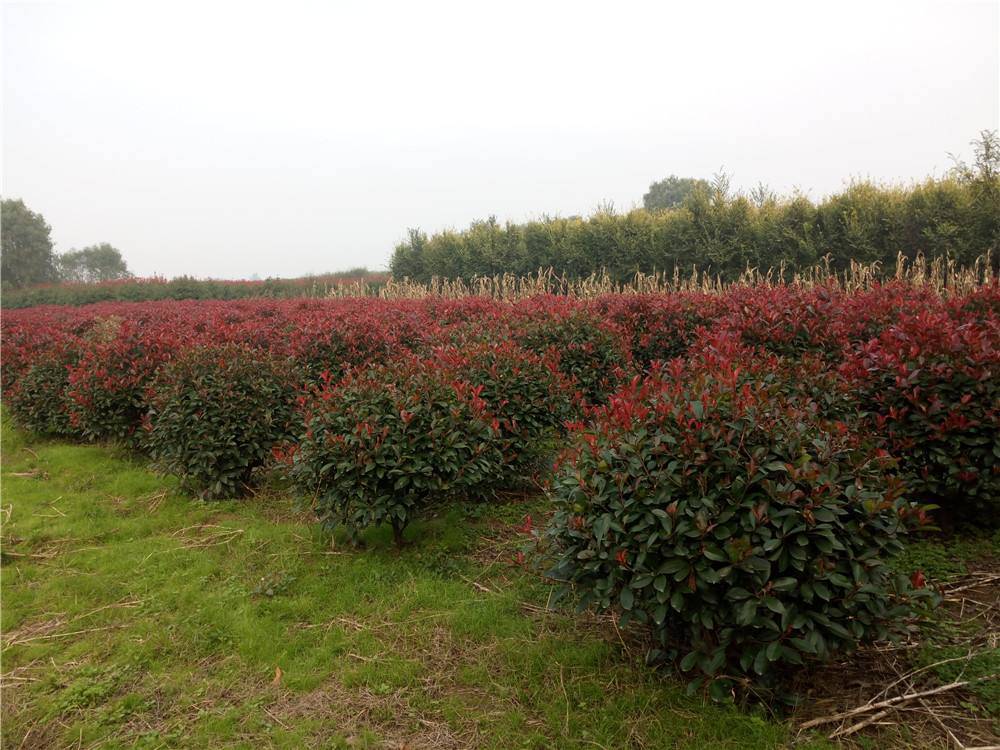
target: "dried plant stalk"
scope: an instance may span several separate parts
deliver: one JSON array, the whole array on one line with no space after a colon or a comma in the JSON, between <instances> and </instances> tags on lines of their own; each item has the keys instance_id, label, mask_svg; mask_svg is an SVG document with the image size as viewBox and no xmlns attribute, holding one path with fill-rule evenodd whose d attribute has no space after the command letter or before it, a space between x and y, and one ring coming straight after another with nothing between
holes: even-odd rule
<instances>
[{"instance_id":1,"label":"dried plant stalk","mask_svg":"<svg viewBox=\"0 0 1000 750\"><path fill-rule=\"evenodd\" d=\"M545 294L563 295L586 299L609 294L658 294L684 291L720 294L734 287L790 285L796 287L835 286L850 292L868 290L888 279L930 289L943 296L964 294L995 282L990 252L986 252L969 267L959 267L952 259L936 258L929 261L920 253L912 261L901 253L897 257L895 273L884 273L880 262L864 263L853 261L847 269L836 271L831 268L829 255L813 266L790 274L784 265L764 271L748 266L736 280L724 281L708 269L691 268L690 274L684 274L678 267L671 272L636 273L628 282L618 283L604 270L580 279L557 274L552 268L538 270L534 275L522 276L507 273L490 276L475 276L468 280L433 277L428 283L390 277L384 284L356 281L330 287L328 297L378 297L391 300L404 299L481 297L507 301L514 301Z\"/></svg>"}]
</instances>

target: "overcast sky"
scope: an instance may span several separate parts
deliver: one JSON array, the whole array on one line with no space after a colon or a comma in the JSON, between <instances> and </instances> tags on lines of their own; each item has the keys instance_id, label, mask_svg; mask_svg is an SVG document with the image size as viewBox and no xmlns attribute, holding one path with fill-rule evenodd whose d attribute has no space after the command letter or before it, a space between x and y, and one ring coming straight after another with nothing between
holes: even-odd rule
<instances>
[{"instance_id":1,"label":"overcast sky","mask_svg":"<svg viewBox=\"0 0 1000 750\"><path fill-rule=\"evenodd\" d=\"M409 226L432 232L495 214L501 220L588 213L605 201L625 210L640 202L650 181L671 174L709 177L723 166L740 188L762 181L782 193L799 188L815 199L840 188L853 176L905 182L949 169L949 151L966 157L979 130L997 128L1000 111L1000 14L997 2L652 2L476 2L229 3L207 2L3 4L3 195L22 198L51 223L57 252L105 241L120 248L134 273L234 278L299 275L364 265L381 269Z\"/></svg>"}]
</instances>

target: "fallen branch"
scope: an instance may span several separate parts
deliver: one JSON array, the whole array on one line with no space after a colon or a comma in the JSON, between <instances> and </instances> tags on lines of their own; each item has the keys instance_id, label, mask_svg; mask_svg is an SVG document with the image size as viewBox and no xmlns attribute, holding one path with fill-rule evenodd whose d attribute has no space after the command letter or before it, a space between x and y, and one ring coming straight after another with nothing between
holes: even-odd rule
<instances>
[{"instance_id":1,"label":"fallen branch","mask_svg":"<svg viewBox=\"0 0 1000 750\"><path fill-rule=\"evenodd\" d=\"M940 727L945 733L954 746L955 750L965 750L965 747L941 718L925 700L921 699L920 703L931 717Z\"/></svg>"},{"instance_id":2,"label":"fallen branch","mask_svg":"<svg viewBox=\"0 0 1000 750\"><path fill-rule=\"evenodd\" d=\"M907 694L874 703L863 705L850 710L828 716L810 720L802 724L800 728L805 729L867 713L871 711L878 711L885 708L890 708L909 701L954 690L977 682L1000 678L1000 675L991 675L984 678L955 682L920 692Z\"/></svg>"},{"instance_id":3,"label":"fallen branch","mask_svg":"<svg viewBox=\"0 0 1000 750\"><path fill-rule=\"evenodd\" d=\"M996 582L1000 582L1000 575L985 574L981 579L957 587L944 590L944 594L948 596L955 593L969 589L974 588Z\"/></svg>"},{"instance_id":4,"label":"fallen branch","mask_svg":"<svg viewBox=\"0 0 1000 750\"><path fill-rule=\"evenodd\" d=\"M21 553L5 550L1 553L5 556L21 558L48 559L55 556L56 553L45 554L41 553L34 554L28 553Z\"/></svg>"},{"instance_id":5,"label":"fallen branch","mask_svg":"<svg viewBox=\"0 0 1000 750\"><path fill-rule=\"evenodd\" d=\"M897 685L919 674L947 663L952 663L958 661L970 661L979 654L970 653L963 656L949 658L928 664L901 675L894 681L876 695L875 698L888 694L890 690ZM908 686L912 688L912 684Z\"/></svg>"},{"instance_id":6,"label":"fallen branch","mask_svg":"<svg viewBox=\"0 0 1000 750\"><path fill-rule=\"evenodd\" d=\"M834 739L838 737L845 737L855 733L883 718L892 712L892 707L882 710L855 724L835 731L828 736L828 739Z\"/></svg>"}]
</instances>

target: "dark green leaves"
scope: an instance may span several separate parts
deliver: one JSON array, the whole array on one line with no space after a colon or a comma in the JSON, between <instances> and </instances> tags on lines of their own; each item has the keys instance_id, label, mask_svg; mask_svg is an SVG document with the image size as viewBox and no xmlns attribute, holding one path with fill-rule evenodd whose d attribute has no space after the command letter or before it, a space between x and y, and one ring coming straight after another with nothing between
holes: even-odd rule
<instances>
[{"instance_id":1,"label":"dark green leaves","mask_svg":"<svg viewBox=\"0 0 1000 750\"><path fill-rule=\"evenodd\" d=\"M156 461L169 470L179 475L196 491L207 498L234 497L245 493L255 469L272 459L272 448L290 437L292 429L294 389L287 373L288 364L243 346L196 347L163 366L151 388L150 413L151 430L145 437L145 444Z\"/></svg>"},{"instance_id":2,"label":"dark green leaves","mask_svg":"<svg viewBox=\"0 0 1000 750\"><path fill-rule=\"evenodd\" d=\"M593 423L579 429L571 459L554 479L552 496L557 511L548 535L567 575L582 593L623 612L631 622L649 622L663 639L681 640L692 648L680 665L682 670L697 670L722 694L729 690L720 674L765 678L780 664L802 664L803 655L821 656L882 635L899 620L893 605L896 594L884 560L899 548L898 501L878 463L849 433L828 423L808 395L810 367L797 362L740 360L738 373L726 369L734 363L712 359L704 369L689 361L672 379L638 381L623 389ZM823 393L830 389L826 374L814 386ZM854 583L860 574L865 580L863 596Z\"/></svg>"},{"instance_id":3,"label":"dark green leaves","mask_svg":"<svg viewBox=\"0 0 1000 750\"><path fill-rule=\"evenodd\" d=\"M634 595L631 589L627 586L622 588L620 595L620 602L623 609L628 610L632 609L634 602Z\"/></svg>"}]
</instances>

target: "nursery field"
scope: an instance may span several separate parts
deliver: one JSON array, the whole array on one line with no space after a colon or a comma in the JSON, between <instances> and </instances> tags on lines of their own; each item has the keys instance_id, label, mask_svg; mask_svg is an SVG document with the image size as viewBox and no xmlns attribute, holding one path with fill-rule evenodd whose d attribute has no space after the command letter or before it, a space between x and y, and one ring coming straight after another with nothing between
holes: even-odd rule
<instances>
[{"instance_id":1,"label":"nursery field","mask_svg":"<svg viewBox=\"0 0 1000 750\"><path fill-rule=\"evenodd\" d=\"M3 315L3 734L9 746L576 747L986 746L998 742L1000 447L1000 286L991 281L952 289L905 280L850 286L830 280L795 284L739 284L711 290L573 296L198 300L31 307Z\"/></svg>"}]
</instances>

